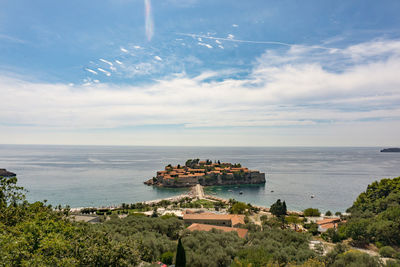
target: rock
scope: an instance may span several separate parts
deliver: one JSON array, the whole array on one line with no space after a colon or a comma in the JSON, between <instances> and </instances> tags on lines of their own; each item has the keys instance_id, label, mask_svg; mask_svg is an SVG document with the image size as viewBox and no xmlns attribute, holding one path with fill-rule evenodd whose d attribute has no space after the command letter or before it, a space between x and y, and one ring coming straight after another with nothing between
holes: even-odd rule
<instances>
[{"instance_id":1,"label":"rock","mask_svg":"<svg viewBox=\"0 0 400 267\"><path fill-rule=\"evenodd\" d=\"M10 172L5 169L0 169L0 177L14 177L17 175L14 173Z\"/></svg>"}]
</instances>

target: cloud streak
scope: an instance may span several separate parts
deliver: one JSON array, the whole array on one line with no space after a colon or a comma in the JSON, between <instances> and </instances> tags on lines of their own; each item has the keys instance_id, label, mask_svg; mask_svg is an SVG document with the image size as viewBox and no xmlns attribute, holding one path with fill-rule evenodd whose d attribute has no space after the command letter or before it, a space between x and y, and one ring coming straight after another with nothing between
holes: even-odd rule
<instances>
[{"instance_id":1,"label":"cloud streak","mask_svg":"<svg viewBox=\"0 0 400 267\"><path fill-rule=\"evenodd\" d=\"M193 38L201 38L213 40L218 41L226 41L240 43L258 44L273 45L277 45L281 46L292 47L297 45L299 44L294 44L276 41L263 41L249 40L235 39L234 35L230 34L229 33L227 38L204 35L195 34L191 33L175 33L176 35L192 37ZM314 49L320 49L324 50L337 51L338 49L327 47L316 45L312 45L314 46L307 46Z\"/></svg>"}]
</instances>

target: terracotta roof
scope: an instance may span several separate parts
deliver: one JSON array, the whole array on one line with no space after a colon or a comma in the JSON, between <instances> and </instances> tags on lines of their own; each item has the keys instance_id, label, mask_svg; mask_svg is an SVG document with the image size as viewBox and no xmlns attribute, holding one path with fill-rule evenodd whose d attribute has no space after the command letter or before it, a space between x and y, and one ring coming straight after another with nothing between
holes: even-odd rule
<instances>
[{"instance_id":1,"label":"terracotta roof","mask_svg":"<svg viewBox=\"0 0 400 267\"><path fill-rule=\"evenodd\" d=\"M336 228L338 227L338 224L336 223L325 223L327 224L319 225L320 227L325 229Z\"/></svg>"},{"instance_id":2,"label":"terracotta roof","mask_svg":"<svg viewBox=\"0 0 400 267\"><path fill-rule=\"evenodd\" d=\"M244 220L245 216L243 215L230 215L232 216L231 218L232 226L234 226L238 224L245 224L245 221Z\"/></svg>"},{"instance_id":3,"label":"terracotta roof","mask_svg":"<svg viewBox=\"0 0 400 267\"><path fill-rule=\"evenodd\" d=\"M231 227L215 226L211 225L194 223L195 224L190 225L187 229L191 231L210 231L211 229L215 229L224 231L225 232L229 232L233 231L237 232L238 236L242 238L245 238L246 234L247 236L248 231L247 229L235 228Z\"/></svg>"},{"instance_id":4,"label":"terracotta roof","mask_svg":"<svg viewBox=\"0 0 400 267\"><path fill-rule=\"evenodd\" d=\"M340 222L340 218L328 218L330 219L326 219L320 220L316 222L318 225L322 225L331 223L335 223Z\"/></svg>"},{"instance_id":5,"label":"terracotta roof","mask_svg":"<svg viewBox=\"0 0 400 267\"><path fill-rule=\"evenodd\" d=\"M186 212L183 217L184 220L230 220L232 224L232 226L234 226L238 224L245 224L244 220L245 216L243 215L220 214L208 213L188 214L187 214Z\"/></svg>"},{"instance_id":6,"label":"terracotta roof","mask_svg":"<svg viewBox=\"0 0 400 267\"><path fill-rule=\"evenodd\" d=\"M203 172L206 170L204 169L193 169L189 168L188 171L191 172Z\"/></svg>"}]
</instances>

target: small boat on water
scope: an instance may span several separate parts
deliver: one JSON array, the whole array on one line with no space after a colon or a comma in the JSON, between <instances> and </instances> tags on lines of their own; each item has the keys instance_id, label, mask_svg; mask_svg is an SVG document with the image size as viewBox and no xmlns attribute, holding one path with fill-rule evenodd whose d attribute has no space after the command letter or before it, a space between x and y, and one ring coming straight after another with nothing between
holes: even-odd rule
<instances>
[{"instance_id":1,"label":"small boat on water","mask_svg":"<svg viewBox=\"0 0 400 267\"><path fill-rule=\"evenodd\" d=\"M240 191L239 194L242 195L243 193L244 192Z\"/></svg>"},{"instance_id":2,"label":"small boat on water","mask_svg":"<svg viewBox=\"0 0 400 267\"><path fill-rule=\"evenodd\" d=\"M314 198L315 198L315 194L314 196L313 194L309 197Z\"/></svg>"},{"instance_id":3,"label":"small boat on water","mask_svg":"<svg viewBox=\"0 0 400 267\"><path fill-rule=\"evenodd\" d=\"M275 192L273 191L275 190L271 190L271 193Z\"/></svg>"}]
</instances>

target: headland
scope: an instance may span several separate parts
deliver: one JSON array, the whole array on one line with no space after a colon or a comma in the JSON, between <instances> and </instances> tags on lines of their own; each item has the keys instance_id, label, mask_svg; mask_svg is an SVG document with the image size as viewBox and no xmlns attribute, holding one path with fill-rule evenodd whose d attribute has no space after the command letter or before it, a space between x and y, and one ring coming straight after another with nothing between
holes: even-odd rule
<instances>
[{"instance_id":1,"label":"headland","mask_svg":"<svg viewBox=\"0 0 400 267\"><path fill-rule=\"evenodd\" d=\"M385 148L387 149L383 149L379 152L400 152L400 148Z\"/></svg>"}]
</instances>

